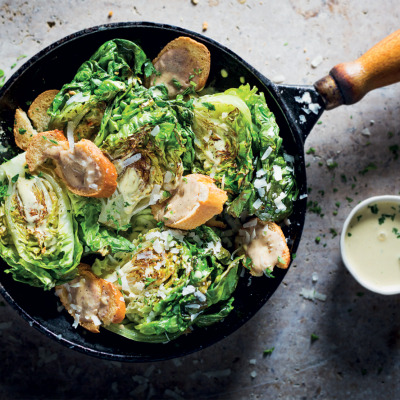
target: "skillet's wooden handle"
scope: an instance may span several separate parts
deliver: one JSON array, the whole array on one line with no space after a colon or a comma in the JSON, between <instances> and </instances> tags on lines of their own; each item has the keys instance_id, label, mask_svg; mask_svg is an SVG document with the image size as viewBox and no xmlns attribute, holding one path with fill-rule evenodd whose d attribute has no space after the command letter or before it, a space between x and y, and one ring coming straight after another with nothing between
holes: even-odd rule
<instances>
[{"instance_id":1,"label":"skillet's wooden handle","mask_svg":"<svg viewBox=\"0 0 400 400\"><path fill-rule=\"evenodd\" d=\"M352 104L359 101L365 94L374 89L395 83L400 81L400 30L397 30L377 44L356 60L352 62L342 63L337 65L330 71L329 75L321 79L314 84L316 88L326 102L326 109L331 109L343 104Z\"/></svg>"}]
</instances>

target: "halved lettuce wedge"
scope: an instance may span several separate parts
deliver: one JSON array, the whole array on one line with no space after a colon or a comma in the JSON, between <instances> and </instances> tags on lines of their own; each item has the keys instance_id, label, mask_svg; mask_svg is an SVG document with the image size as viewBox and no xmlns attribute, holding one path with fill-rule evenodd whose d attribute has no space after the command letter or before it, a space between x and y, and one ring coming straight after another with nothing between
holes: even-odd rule
<instances>
[{"instance_id":1,"label":"halved lettuce wedge","mask_svg":"<svg viewBox=\"0 0 400 400\"><path fill-rule=\"evenodd\" d=\"M103 202L102 210L99 218L100 222L115 229L124 230L128 229L132 217L150 205L170 197L170 192L176 189L184 171L184 164L190 164L193 152L193 133L189 128L191 115L190 106L183 101L181 96L175 100L169 100L164 86L147 89L139 85L129 90L111 112L99 133L97 140L101 149L112 159L119 175L117 188L115 192L110 198Z\"/></svg>"},{"instance_id":2,"label":"halved lettuce wedge","mask_svg":"<svg viewBox=\"0 0 400 400\"><path fill-rule=\"evenodd\" d=\"M71 82L64 85L53 101L48 111L51 117L50 128L65 130L67 123L71 121L76 139L86 138L93 139L97 134L100 128L103 116L116 97L128 90L137 80L139 76L150 62L141 48L133 42L123 39L114 39L103 44L87 61L82 64Z\"/></svg>"},{"instance_id":3,"label":"halved lettuce wedge","mask_svg":"<svg viewBox=\"0 0 400 400\"><path fill-rule=\"evenodd\" d=\"M294 177L293 169L288 161L291 157L286 156L281 146L283 140L279 135L279 128L273 114L269 109L262 93L258 94L256 88L250 89L250 85L244 85L237 88L229 89L222 93L199 97L194 102L194 114L193 129L195 136L195 160L193 168L193 172L205 173L213 177L218 185L228 192L229 198L227 205L227 212L234 217L239 217L245 215L256 215L263 220L279 221L291 213L293 201L297 194Z\"/></svg>"},{"instance_id":4,"label":"halved lettuce wedge","mask_svg":"<svg viewBox=\"0 0 400 400\"><path fill-rule=\"evenodd\" d=\"M29 174L25 161L25 152L0 166L0 177L8 188L7 192L0 203L0 245L1 255L10 267L4 272L11 273L15 280L34 286L42 287L47 290L58 284L66 282L73 278L82 253L82 246L78 240L77 225L72 215L70 202L65 189L50 170L43 169L36 175Z\"/></svg>"},{"instance_id":5,"label":"halved lettuce wedge","mask_svg":"<svg viewBox=\"0 0 400 400\"><path fill-rule=\"evenodd\" d=\"M135 249L131 254L119 253L112 257L108 256L103 261L97 260L92 268L95 274L115 284L123 294L127 308L125 320L120 324L113 324L105 328L136 341L149 342L167 342L188 331L192 325L205 326L220 321L227 316L232 309L233 294L238 281L238 269L242 259L238 257L232 260L229 252L223 248L219 239L211 228L203 226L187 233L174 229L156 228L142 234L133 242Z\"/></svg>"}]
</instances>

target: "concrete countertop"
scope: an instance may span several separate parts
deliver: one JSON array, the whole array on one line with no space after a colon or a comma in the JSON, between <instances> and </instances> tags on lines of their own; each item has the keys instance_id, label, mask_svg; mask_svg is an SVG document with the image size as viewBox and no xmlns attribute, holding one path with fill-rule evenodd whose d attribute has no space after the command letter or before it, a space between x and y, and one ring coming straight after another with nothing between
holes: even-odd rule
<instances>
[{"instance_id":1,"label":"concrete countertop","mask_svg":"<svg viewBox=\"0 0 400 400\"><path fill-rule=\"evenodd\" d=\"M127 364L90 358L51 341L31 327L4 301L0 301L0 399L40 398L197 399L371 399L400 397L400 296L382 296L371 293L359 286L345 269L340 258L339 237L344 219L356 202L372 195L400 193L400 160L395 150L400 143L400 83L368 94L360 103L326 112L307 140L306 149L315 148L306 157L310 201L319 203L307 214L304 232L296 259L283 282L268 303L244 326L226 339L202 351L179 359L145 364ZM280 1L220 0L104 1L0 0L0 67L8 76L25 61L20 55L33 56L36 52L58 39L80 29L109 22L128 21L151 21L168 23L200 32L205 21L209 28L203 33L232 49L267 77L294 84L311 84L328 73L335 64L355 59L379 40L399 28L400 12L398 0L364 1L336 0L284 0ZM326 301L310 301L300 295L303 288L316 290L326 296ZM371 163L376 167L363 174L358 173ZM322 60L314 69L310 64L320 56ZM263 355L263 351L273 347L272 355ZM327 168L331 161L338 164L335 168ZM311 342L311 334L317 335L319 339Z\"/></svg>"}]
</instances>

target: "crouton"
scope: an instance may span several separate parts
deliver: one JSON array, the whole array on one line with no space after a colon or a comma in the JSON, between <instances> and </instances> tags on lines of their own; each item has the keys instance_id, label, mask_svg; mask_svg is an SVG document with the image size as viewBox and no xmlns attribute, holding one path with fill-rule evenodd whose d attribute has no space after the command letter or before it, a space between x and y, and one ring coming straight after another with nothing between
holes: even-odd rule
<instances>
[{"instance_id":1,"label":"crouton","mask_svg":"<svg viewBox=\"0 0 400 400\"><path fill-rule=\"evenodd\" d=\"M122 293L111 283L98 277L91 271L91 267L86 264L80 264L78 267L79 274L75 279L68 283L61 285L55 287L56 294L65 308L75 321L75 326L80 325L84 328L94 333L99 333L99 328L102 324L106 326L112 323L121 323L125 316L126 308Z\"/></svg>"},{"instance_id":2,"label":"crouton","mask_svg":"<svg viewBox=\"0 0 400 400\"><path fill-rule=\"evenodd\" d=\"M69 144L62 131L54 130L55 131L42 132L34 137L29 144L26 154L26 161L30 172L33 172L49 158L53 158L49 156L53 148L59 148L65 150L69 150Z\"/></svg>"},{"instance_id":3,"label":"crouton","mask_svg":"<svg viewBox=\"0 0 400 400\"><path fill-rule=\"evenodd\" d=\"M65 184L70 191L81 196L101 198L110 197L114 192L117 186L117 172L115 167L111 162L95 144L89 140L83 139L74 145L72 152L68 141L60 130L39 133L32 141L27 148L26 160L30 171L33 172L48 159L53 159L56 166L55 171Z\"/></svg>"},{"instance_id":4,"label":"crouton","mask_svg":"<svg viewBox=\"0 0 400 400\"><path fill-rule=\"evenodd\" d=\"M166 226L178 229L188 230L193 229L205 223L216 215L221 213L223 209L223 205L228 199L226 192L218 188L209 176L198 174L191 174L184 177L181 182L176 193L169 199L165 202L158 205L152 206L152 211L156 220L164 222Z\"/></svg>"},{"instance_id":5,"label":"crouton","mask_svg":"<svg viewBox=\"0 0 400 400\"><path fill-rule=\"evenodd\" d=\"M180 37L168 43L153 61L153 65L158 72L147 79L146 84L149 87L157 84L164 83L167 87L170 98L174 98L177 94L184 93L186 89L191 88L196 91L203 89L207 81L210 70L210 53L206 46L188 37Z\"/></svg>"},{"instance_id":6,"label":"crouton","mask_svg":"<svg viewBox=\"0 0 400 400\"><path fill-rule=\"evenodd\" d=\"M37 132L33 127L27 115L21 108L17 108L15 114L14 127L13 131L16 144L18 147L25 151L28 147L31 140L37 133Z\"/></svg>"},{"instance_id":7,"label":"crouton","mask_svg":"<svg viewBox=\"0 0 400 400\"><path fill-rule=\"evenodd\" d=\"M39 132L43 132L47 131L51 116L47 114L47 111L59 91L57 90L47 90L37 96L33 102L28 110L28 115L37 131Z\"/></svg>"},{"instance_id":8,"label":"crouton","mask_svg":"<svg viewBox=\"0 0 400 400\"><path fill-rule=\"evenodd\" d=\"M242 246L245 253L252 261L250 273L254 276L261 276L267 271L272 271L275 266L282 269L288 268L290 261L290 252L283 232L279 225L271 221L265 222L255 218L245 223L236 238L236 245Z\"/></svg>"}]
</instances>

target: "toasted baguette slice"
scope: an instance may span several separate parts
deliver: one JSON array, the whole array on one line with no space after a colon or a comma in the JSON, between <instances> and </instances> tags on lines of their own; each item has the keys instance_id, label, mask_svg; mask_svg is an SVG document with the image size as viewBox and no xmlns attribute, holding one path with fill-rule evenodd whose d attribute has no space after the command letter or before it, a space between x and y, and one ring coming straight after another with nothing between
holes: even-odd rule
<instances>
[{"instance_id":1,"label":"toasted baguette slice","mask_svg":"<svg viewBox=\"0 0 400 400\"><path fill-rule=\"evenodd\" d=\"M17 108L15 114L14 127L13 131L16 144L18 147L25 151L28 147L29 144L32 139L37 133L37 132L33 127L27 115L21 108Z\"/></svg>"},{"instance_id":2,"label":"toasted baguette slice","mask_svg":"<svg viewBox=\"0 0 400 400\"><path fill-rule=\"evenodd\" d=\"M28 115L37 131L39 132L43 132L47 131L50 120L51 117L47 114L47 111L59 91L57 90L47 90L37 96L33 102L28 110Z\"/></svg>"},{"instance_id":3,"label":"toasted baguette slice","mask_svg":"<svg viewBox=\"0 0 400 400\"><path fill-rule=\"evenodd\" d=\"M193 229L205 223L216 215L221 213L223 209L223 205L228 198L226 192L218 188L209 176L198 174L192 174L184 177L181 182L176 193L169 199L165 202L159 205L152 206L153 214L156 220L164 222L166 226L178 229L188 230Z\"/></svg>"},{"instance_id":4,"label":"toasted baguette slice","mask_svg":"<svg viewBox=\"0 0 400 400\"><path fill-rule=\"evenodd\" d=\"M62 285L56 286L55 290L57 295L68 312L75 320L75 325L79 324L86 329L94 333L99 333L99 328L101 324L106 325L113 323L121 323L125 316L126 308L122 293L111 283L94 275L89 265L81 264L78 267L79 274L75 279L68 283Z\"/></svg>"},{"instance_id":5,"label":"toasted baguette slice","mask_svg":"<svg viewBox=\"0 0 400 400\"><path fill-rule=\"evenodd\" d=\"M28 147L26 155L26 160L30 171L33 172L48 159L53 159L56 165L56 172L64 182L68 189L72 192L81 196L101 198L110 197L114 192L117 186L117 172L114 165L93 142L83 139L74 145L74 150L70 152L69 143L61 131L55 130L38 134L31 142Z\"/></svg>"},{"instance_id":6,"label":"toasted baguette slice","mask_svg":"<svg viewBox=\"0 0 400 400\"><path fill-rule=\"evenodd\" d=\"M58 162L58 166L57 171L70 191L81 196L100 198L108 198L113 194L117 186L117 179L118 175L114 165L94 143L86 139L81 139L74 147L73 156L65 161L88 163L86 167L82 167L81 171L84 172L83 180L87 183L90 172L94 174L92 186L88 185L82 185L82 187L77 187L72 184L69 177L70 169L65 163ZM75 171L74 178L77 178Z\"/></svg>"},{"instance_id":7,"label":"toasted baguette slice","mask_svg":"<svg viewBox=\"0 0 400 400\"><path fill-rule=\"evenodd\" d=\"M157 84L164 83L167 87L170 98L174 98L177 94L181 93L186 89L192 86L191 82L195 82L194 91L199 91L204 88L208 78L210 70L210 53L206 46L188 37L179 37L168 43L153 61L153 65L160 75L153 75L148 79L146 83L149 87Z\"/></svg>"},{"instance_id":8,"label":"toasted baguette slice","mask_svg":"<svg viewBox=\"0 0 400 400\"><path fill-rule=\"evenodd\" d=\"M52 148L59 148L62 150L68 150L69 146L68 142L64 135L62 131L54 130L55 131L42 132L33 137L27 149L26 154L26 161L29 168L30 172L33 172L49 158L53 158L48 155Z\"/></svg>"},{"instance_id":9,"label":"toasted baguette slice","mask_svg":"<svg viewBox=\"0 0 400 400\"><path fill-rule=\"evenodd\" d=\"M276 266L282 269L288 268L291 259L289 249L287 245L285 236L280 226L273 222L263 222L256 218L247 222L241 230L239 230L239 234L236 239L236 245L242 245L247 256L251 258L252 262L250 273L254 276L262 276L267 270L270 271Z\"/></svg>"}]
</instances>

